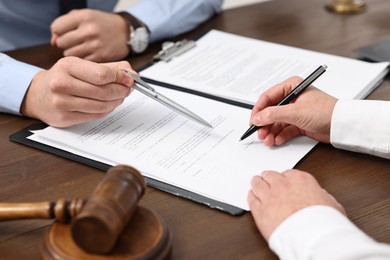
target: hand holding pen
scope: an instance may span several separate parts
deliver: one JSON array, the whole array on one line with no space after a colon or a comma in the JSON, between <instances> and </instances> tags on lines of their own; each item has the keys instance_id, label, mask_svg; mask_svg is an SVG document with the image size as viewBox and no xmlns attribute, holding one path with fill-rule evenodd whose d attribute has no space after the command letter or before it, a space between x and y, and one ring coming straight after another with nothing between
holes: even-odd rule
<instances>
[{"instance_id":1,"label":"hand holding pen","mask_svg":"<svg viewBox=\"0 0 390 260\"><path fill-rule=\"evenodd\" d=\"M300 135L305 135L322 142L329 143L329 137L331 118L333 110L337 99L313 87L309 88L294 98L295 102L284 105L276 105L282 100L298 86L302 86L303 80L298 77L293 77L271 88L263 93L253 108L250 120L251 124L258 127L258 137L268 146L277 145L281 145L295 136ZM321 67L315 71L321 71L325 69ZM309 83L305 88L310 85Z\"/></svg>"}]
</instances>

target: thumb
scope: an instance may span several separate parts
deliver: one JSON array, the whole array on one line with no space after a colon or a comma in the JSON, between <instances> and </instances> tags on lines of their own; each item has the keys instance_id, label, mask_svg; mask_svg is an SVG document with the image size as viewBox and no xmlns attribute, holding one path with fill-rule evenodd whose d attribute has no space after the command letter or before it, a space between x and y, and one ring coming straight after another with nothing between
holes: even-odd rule
<instances>
[{"instance_id":1,"label":"thumb","mask_svg":"<svg viewBox=\"0 0 390 260\"><path fill-rule=\"evenodd\" d=\"M134 82L133 78L129 75L128 74L125 69L116 68L115 79L112 81L115 83L121 84L126 86L129 87L133 87L134 83Z\"/></svg>"},{"instance_id":2,"label":"thumb","mask_svg":"<svg viewBox=\"0 0 390 260\"><path fill-rule=\"evenodd\" d=\"M264 126L269 125L275 123L287 123L289 120L291 112L290 113L291 109L289 109L289 105L286 105L282 106L271 106L264 109L252 115L251 120L250 120L252 125L260 126Z\"/></svg>"}]
</instances>

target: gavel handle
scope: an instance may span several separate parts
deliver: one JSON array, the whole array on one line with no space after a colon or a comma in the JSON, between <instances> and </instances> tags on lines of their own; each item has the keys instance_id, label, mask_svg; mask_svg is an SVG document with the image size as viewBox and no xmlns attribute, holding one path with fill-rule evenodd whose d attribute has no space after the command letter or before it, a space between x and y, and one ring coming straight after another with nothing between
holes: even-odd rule
<instances>
[{"instance_id":1,"label":"gavel handle","mask_svg":"<svg viewBox=\"0 0 390 260\"><path fill-rule=\"evenodd\" d=\"M67 222L79 214L86 201L83 199L77 198L72 200L60 199L55 202L43 202L21 203L0 203L0 221L16 220L25 219L55 219L61 222Z\"/></svg>"}]
</instances>

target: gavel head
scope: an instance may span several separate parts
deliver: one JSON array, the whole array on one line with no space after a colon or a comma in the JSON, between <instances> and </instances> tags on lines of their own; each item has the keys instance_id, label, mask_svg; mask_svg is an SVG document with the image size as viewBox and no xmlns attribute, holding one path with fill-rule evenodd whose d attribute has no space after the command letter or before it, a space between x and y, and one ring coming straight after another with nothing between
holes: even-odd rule
<instances>
[{"instance_id":1,"label":"gavel head","mask_svg":"<svg viewBox=\"0 0 390 260\"><path fill-rule=\"evenodd\" d=\"M129 166L119 165L109 169L101 182L95 189L91 196L82 209L81 213L72 221L71 228L72 238L78 246L88 252L98 254L108 253L114 246L120 234L130 219L136 208L139 200L143 195L146 185L143 177L137 170Z\"/></svg>"}]
</instances>

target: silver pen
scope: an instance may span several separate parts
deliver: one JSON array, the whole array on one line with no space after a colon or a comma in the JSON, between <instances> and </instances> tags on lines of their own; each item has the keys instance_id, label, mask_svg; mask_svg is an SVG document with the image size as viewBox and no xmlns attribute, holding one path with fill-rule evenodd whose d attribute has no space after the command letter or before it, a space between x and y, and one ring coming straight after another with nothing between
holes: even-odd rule
<instances>
[{"instance_id":1,"label":"silver pen","mask_svg":"<svg viewBox=\"0 0 390 260\"><path fill-rule=\"evenodd\" d=\"M147 83L134 74L130 72L125 70L126 73L132 77L135 82L134 87L137 90L149 97L177 112L186 117L204 126L212 128L212 125L211 125L206 121L194 113L177 103L165 96L159 93L152 87Z\"/></svg>"}]
</instances>

